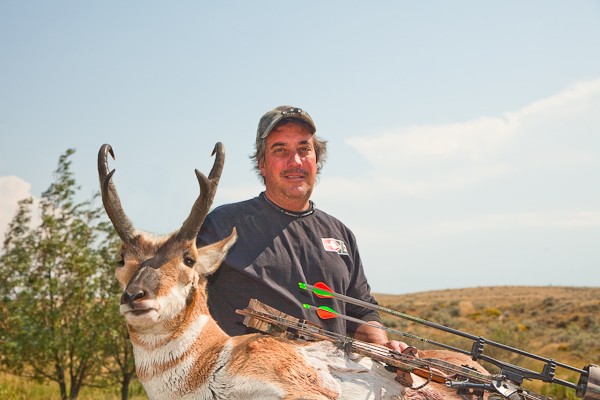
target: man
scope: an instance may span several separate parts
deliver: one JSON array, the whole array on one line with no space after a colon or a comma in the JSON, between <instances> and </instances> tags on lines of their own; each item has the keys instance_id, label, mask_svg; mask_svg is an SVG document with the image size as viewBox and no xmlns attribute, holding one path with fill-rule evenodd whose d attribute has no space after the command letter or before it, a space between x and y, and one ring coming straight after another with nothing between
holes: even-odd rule
<instances>
[{"instance_id":1,"label":"man","mask_svg":"<svg viewBox=\"0 0 600 400\"><path fill-rule=\"evenodd\" d=\"M360 340L381 344L399 351L407 347L404 343L388 340L385 331L368 325L356 325L339 318L320 321L314 312L303 308L301 304L326 305L343 313L373 324L382 324L377 312L333 299L322 299L298 288L298 282L313 283L323 281L336 292L376 304L365 275L353 233L340 221L318 209L310 199L318 175L326 158L326 142L317 136L315 124L307 112L293 106L279 106L263 115L259 122L256 139L256 151L253 157L254 167L262 178L266 189L258 197L245 201L218 207L207 216L198 237L198 246L213 243L229 235L235 226L239 238L218 271L210 278L208 288L211 313L225 331L231 335L243 334L246 330L242 323L243 317L235 313L236 309L244 309L252 297L290 315L317 323L325 329L343 334L349 334Z\"/></svg>"}]
</instances>

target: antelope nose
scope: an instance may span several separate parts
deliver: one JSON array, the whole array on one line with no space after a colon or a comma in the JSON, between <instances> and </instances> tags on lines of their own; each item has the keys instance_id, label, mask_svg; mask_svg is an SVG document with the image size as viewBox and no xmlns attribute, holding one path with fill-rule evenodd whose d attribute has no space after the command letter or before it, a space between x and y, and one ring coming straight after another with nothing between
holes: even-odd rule
<instances>
[{"instance_id":1,"label":"antelope nose","mask_svg":"<svg viewBox=\"0 0 600 400\"><path fill-rule=\"evenodd\" d=\"M131 308L134 308L134 303L135 301L143 298L146 296L146 292L143 290L139 289L132 292L131 294L129 290L125 290L121 298L121 304L129 304Z\"/></svg>"}]
</instances>

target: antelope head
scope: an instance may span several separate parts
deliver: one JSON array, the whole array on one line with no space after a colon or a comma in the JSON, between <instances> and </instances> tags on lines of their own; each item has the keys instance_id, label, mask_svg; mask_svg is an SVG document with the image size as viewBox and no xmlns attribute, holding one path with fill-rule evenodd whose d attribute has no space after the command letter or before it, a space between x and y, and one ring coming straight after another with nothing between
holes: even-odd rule
<instances>
[{"instance_id":1,"label":"antelope head","mask_svg":"<svg viewBox=\"0 0 600 400\"><path fill-rule=\"evenodd\" d=\"M196 236L212 204L224 163L224 149L222 143L217 143L212 154L216 156L212 169L207 177L199 171L195 171L200 187L200 193L194 204L190 213L180 229L169 235L158 237L136 230L124 211L112 179L115 170L109 171L107 157L109 153L114 160L114 153L110 145L106 144L101 147L98 157L98 167L102 201L107 214L122 242L119 254L119 265L115 274L123 289L120 306L120 311L127 320L129 327L139 332L165 333L182 323L189 313L208 313L205 294L206 277L216 270L237 238L235 228L229 237L217 243L197 249L196 244Z\"/></svg>"}]
</instances>

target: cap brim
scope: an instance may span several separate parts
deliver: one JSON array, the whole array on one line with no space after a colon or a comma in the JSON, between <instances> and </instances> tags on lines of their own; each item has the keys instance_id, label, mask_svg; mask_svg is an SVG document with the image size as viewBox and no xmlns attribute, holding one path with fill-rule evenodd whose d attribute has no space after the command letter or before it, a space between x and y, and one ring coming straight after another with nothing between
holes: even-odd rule
<instances>
[{"instance_id":1,"label":"cap brim","mask_svg":"<svg viewBox=\"0 0 600 400\"><path fill-rule=\"evenodd\" d=\"M284 116L283 115L276 118L271 122L260 136L261 139L265 139L270 133L275 126L283 119L284 119Z\"/></svg>"}]
</instances>

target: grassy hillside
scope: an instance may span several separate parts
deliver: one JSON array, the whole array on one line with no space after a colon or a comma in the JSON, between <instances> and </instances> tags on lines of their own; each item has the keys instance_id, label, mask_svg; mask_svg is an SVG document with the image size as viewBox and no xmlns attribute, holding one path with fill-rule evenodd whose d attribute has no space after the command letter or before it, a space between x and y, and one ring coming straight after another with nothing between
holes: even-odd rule
<instances>
[{"instance_id":1,"label":"grassy hillside","mask_svg":"<svg viewBox=\"0 0 600 400\"><path fill-rule=\"evenodd\" d=\"M381 305L395 310L492 340L580 368L591 363L600 364L600 288L544 287L481 287L464 289L435 291L402 295L375 295ZM18 378L0 373L0 399L59 399L56 384L44 384ZM412 322L382 314L385 325L413 334L470 350L470 341ZM488 347L485 354L540 372L543 364ZM565 391L561 386L533 383L528 388L556 399L576 399L574 391ZM118 389L88 389L79 396L81 400L95 399L118 400ZM557 377L575 382L579 377L558 368ZM135 399L145 398L139 385L134 385ZM428 348L420 341L401 339L419 348Z\"/></svg>"},{"instance_id":2,"label":"grassy hillside","mask_svg":"<svg viewBox=\"0 0 600 400\"><path fill-rule=\"evenodd\" d=\"M479 287L466 289L446 290L400 295L376 295L377 300L383 306L514 347L580 368L587 364L600 364L600 288L546 287ZM382 314L385 324L399 330L466 349L470 349L471 341L399 318ZM485 353L499 359L538 371L543 367L542 363L508 353L488 346ZM531 388L557 398L575 398L573 394L553 385L534 383ZM556 375L564 380L577 381L577 374L559 368ZM419 348L428 348L423 342L407 339L401 339Z\"/></svg>"}]
</instances>

